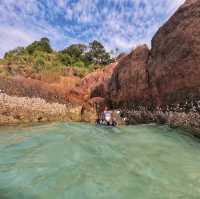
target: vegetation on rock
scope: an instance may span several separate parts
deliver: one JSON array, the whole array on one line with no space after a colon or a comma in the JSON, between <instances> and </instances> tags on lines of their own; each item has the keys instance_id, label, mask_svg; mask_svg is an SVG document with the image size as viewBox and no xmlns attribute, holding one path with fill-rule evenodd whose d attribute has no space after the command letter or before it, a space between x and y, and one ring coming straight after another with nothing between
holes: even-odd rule
<instances>
[{"instance_id":1,"label":"vegetation on rock","mask_svg":"<svg viewBox=\"0 0 200 199\"><path fill-rule=\"evenodd\" d=\"M53 80L55 76L66 76L69 67L74 68L74 74L81 77L98 68L101 68L108 64L112 62L111 55L106 51L104 47L100 42L96 41L91 42L88 46L83 44L75 44L71 45L63 50L59 51L54 51L51 46L50 42L48 38L41 38L41 40L35 41L31 44L26 47L19 47L6 53L5 54L4 58L0 60L0 74L7 75L14 75L18 74L35 79L41 79L41 76L49 74L50 77L51 75Z\"/></svg>"}]
</instances>

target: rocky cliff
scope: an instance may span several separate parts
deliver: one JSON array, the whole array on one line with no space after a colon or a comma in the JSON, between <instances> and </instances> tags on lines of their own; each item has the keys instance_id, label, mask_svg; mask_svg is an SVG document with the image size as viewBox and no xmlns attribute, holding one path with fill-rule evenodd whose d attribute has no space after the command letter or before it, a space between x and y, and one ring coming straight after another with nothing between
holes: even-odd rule
<instances>
[{"instance_id":1,"label":"rocky cliff","mask_svg":"<svg viewBox=\"0 0 200 199\"><path fill-rule=\"evenodd\" d=\"M108 87L109 85L110 79L118 63L119 62L116 62L109 65L102 69L100 69L94 72L89 74L85 77L82 80L80 86L83 89L81 90L85 90L88 96L88 98L99 97L105 97L108 91Z\"/></svg>"},{"instance_id":2,"label":"rocky cliff","mask_svg":"<svg viewBox=\"0 0 200 199\"><path fill-rule=\"evenodd\" d=\"M124 115L130 123L141 123L152 122L167 123L173 126L186 128L191 130L194 134L199 136L200 130L200 67L200 0L187 0L176 12L158 31L152 39L152 47L150 51L146 46L140 46L124 57L117 65L109 83L109 90L106 97L109 104L113 107L121 108Z\"/></svg>"},{"instance_id":3,"label":"rocky cliff","mask_svg":"<svg viewBox=\"0 0 200 199\"><path fill-rule=\"evenodd\" d=\"M150 78L150 84L152 91L152 95L158 105L178 103L185 103L185 101L197 100L200 99L200 36L200 0L188 0L178 10L157 33L154 37L152 41L151 57L149 61L148 69Z\"/></svg>"},{"instance_id":4,"label":"rocky cliff","mask_svg":"<svg viewBox=\"0 0 200 199\"><path fill-rule=\"evenodd\" d=\"M143 45L138 47L128 55L124 57L119 62L114 71L108 86L109 88L108 96L111 103L112 104L118 106L123 105L127 107L130 106L134 105L141 104L147 105L149 102L149 83L148 66L148 62L150 54L150 51L146 45Z\"/></svg>"},{"instance_id":5,"label":"rocky cliff","mask_svg":"<svg viewBox=\"0 0 200 199\"><path fill-rule=\"evenodd\" d=\"M200 100L200 36L200 0L187 0L177 11L158 31L152 40L152 49L148 50L147 46L141 46L132 51L131 53L123 58L116 67L112 76L109 89L108 96L109 101L115 105L120 106L124 105L125 107L138 105L155 107L176 104L184 104L190 102Z\"/></svg>"}]
</instances>

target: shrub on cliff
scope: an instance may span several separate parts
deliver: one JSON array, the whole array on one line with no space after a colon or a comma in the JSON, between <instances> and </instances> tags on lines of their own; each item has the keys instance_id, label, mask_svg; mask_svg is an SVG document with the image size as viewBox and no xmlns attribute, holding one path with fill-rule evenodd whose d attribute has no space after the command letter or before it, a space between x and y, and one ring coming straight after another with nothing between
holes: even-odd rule
<instances>
[{"instance_id":1,"label":"shrub on cliff","mask_svg":"<svg viewBox=\"0 0 200 199\"><path fill-rule=\"evenodd\" d=\"M25 48L23 47L18 47L14 49L10 51L9 50L6 54L5 52L4 58L7 59L11 59L12 57L16 57L22 55L26 54L25 53Z\"/></svg>"},{"instance_id":2,"label":"shrub on cliff","mask_svg":"<svg viewBox=\"0 0 200 199\"><path fill-rule=\"evenodd\" d=\"M80 60L76 62L75 61L74 66L81 68L85 67L85 65L83 61Z\"/></svg>"},{"instance_id":3,"label":"shrub on cliff","mask_svg":"<svg viewBox=\"0 0 200 199\"><path fill-rule=\"evenodd\" d=\"M37 57L35 60L35 62L33 66L33 68L36 72L40 72L40 71L44 70L45 64L44 58L42 57Z\"/></svg>"},{"instance_id":4,"label":"shrub on cliff","mask_svg":"<svg viewBox=\"0 0 200 199\"><path fill-rule=\"evenodd\" d=\"M75 75L82 78L83 77L89 73L90 72L92 71L88 68L84 67L75 67L76 70Z\"/></svg>"},{"instance_id":5,"label":"shrub on cliff","mask_svg":"<svg viewBox=\"0 0 200 199\"><path fill-rule=\"evenodd\" d=\"M6 72L6 70L4 68L0 67L0 75L3 76L7 75Z\"/></svg>"},{"instance_id":6,"label":"shrub on cliff","mask_svg":"<svg viewBox=\"0 0 200 199\"><path fill-rule=\"evenodd\" d=\"M58 53L57 58L63 65L68 66L72 65L72 59L70 55L66 53Z\"/></svg>"},{"instance_id":7,"label":"shrub on cliff","mask_svg":"<svg viewBox=\"0 0 200 199\"><path fill-rule=\"evenodd\" d=\"M50 42L48 38L43 38L39 41L36 41L31 44L30 45L26 47L26 51L27 50L29 54L32 54L36 51L40 51L48 53L52 53L53 51L51 47Z\"/></svg>"}]
</instances>

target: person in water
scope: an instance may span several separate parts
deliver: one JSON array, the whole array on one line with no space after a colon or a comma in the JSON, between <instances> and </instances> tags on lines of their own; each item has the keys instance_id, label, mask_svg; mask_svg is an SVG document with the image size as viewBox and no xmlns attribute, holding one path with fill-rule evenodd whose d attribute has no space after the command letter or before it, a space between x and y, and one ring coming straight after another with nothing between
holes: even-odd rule
<instances>
[{"instance_id":1,"label":"person in water","mask_svg":"<svg viewBox=\"0 0 200 199\"><path fill-rule=\"evenodd\" d=\"M112 121L112 111L109 111L107 107L105 107L105 109L103 113L103 117L104 119L107 123L107 125L110 125Z\"/></svg>"},{"instance_id":2,"label":"person in water","mask_svg":"<svg viewBox=\"0 0 200 199\"><path fill-rule=\"evenodd\" d=\"M113 113L111 110L110 112L106 106L105 108L100 117L100 118L97 119L97 124L105 124L109 126L116 126L117 124L115 120L114 121Z\"/></svg>"}]
</instances>

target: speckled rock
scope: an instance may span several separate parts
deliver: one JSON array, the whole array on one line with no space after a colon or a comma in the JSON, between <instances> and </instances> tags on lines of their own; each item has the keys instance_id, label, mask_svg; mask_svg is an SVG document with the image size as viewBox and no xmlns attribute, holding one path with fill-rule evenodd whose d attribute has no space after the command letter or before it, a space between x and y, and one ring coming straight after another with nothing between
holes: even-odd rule
<instances>
[{"instance_id":1,"label":"speckled rock","mask_svg":"<svg viewBox=\"0 0 200 199\"><path fill-rule=\"evenodd\" d=\"M184 102L189 99L190 100L196 100L200 99L200 36L200 0L187 0L177 11L159 30L154 37L152 41L151 59L150 59L148 68L150 79L150 83L152 91L151 94L155 100L157 105L180 103Z\"/></svg>"},{"instance_id":2,"label":"speckled rock","mask_svg":"<svg viewBox=\"0 0 200 199\"><path fill-rule=\"evenodd\" d=\"M81 121L81 112L82 106L66 106L65 104L53 103L48 103L43 99L38 98L20 97L11 96L4 94L0 93L0 125L10 124L27 123L41 122L58 121Z\"/></svg>"}]
</instances>

